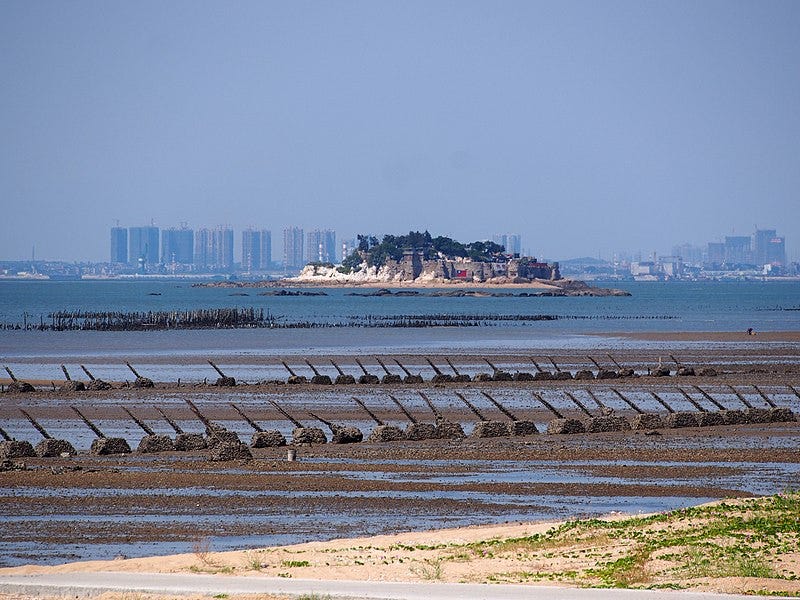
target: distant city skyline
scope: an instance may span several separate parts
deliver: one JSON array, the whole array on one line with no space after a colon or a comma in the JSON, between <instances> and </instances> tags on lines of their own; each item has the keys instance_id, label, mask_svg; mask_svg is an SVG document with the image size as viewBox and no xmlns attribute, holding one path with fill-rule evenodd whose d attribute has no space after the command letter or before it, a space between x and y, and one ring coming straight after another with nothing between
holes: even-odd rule
<instances>
[{"instance_id":1,"label":"distant city skyline","mask_svg":"<svg viewBox=\"0 0 800 600\"><path fill-rule=\"evenodd\" d=\"M310 262L340 262L356 245L355 237L341 236L332 229L313 229L306 233L302 227L282 227L282 237L273 240L271 229L250 227L240 230L225 226L203 227L193 231L184 220L179 227L159 227L155 225L123 227L118 224L106 230L110 233L110 248L105 257L95 261L76 261L69 257L37 258L41 260L133 264L142 261L151 266L158 264L190 264L202 267L219 264L227 269L234 264L250 265L252 270L266 270L268 265L296 268ZM553 256L533 250L520 234L492 234L477 238L503 245L510 254L518 253L550 260L566 260L587 257L612 261L620 259L638 261L667 256L680 257L684 263L712 262L765 264L770 262L786 265L799 261L791 256L788 250L790 243L780 230L773 228L757 229L747 235L716 235L708 242L672 244L670 248L651 251L622 249L605 256L598 253L579 256ZM362 235L398 235L406 232L362 232ZM11 258L0 257L0 260L30 260L31 257ZM287 242L292 247L289 251L294 253L287 263ZM201 239L193 243L195 231L200 232ZM283 244L276 254L273 244ZM205 258L208 253L213 256L216 251L216 259ZM432 230L434 236L444 234ZM462 243L475 240L459 239Z\"/></svg>"},{"instance_id":2,"label":"distant city skyline","mask_svg":"<svg viewBox=\"0 0 800 600\"><path fill-rule=\"evenodd\" d=\"M342 241L361 233L396 233L426 229L461 240L486 239L499 232L519 233L529 254L556 258L670 251L674 244L697 244L775 226L781 230L790 260L800 253L800 77L800 1L711 0L687 2L508 0L498 4L484 0L411 0L407 2L244 0L228 6L184 0L165 2L9 2L0 3L0 72L5 82L0 113L0 259L56 259L102 261L109 257L108 229L116 223L173 227L185 221L194 230L223 223L236 231L265 226L273 232L273 257L279 257L282 228L332 229Z\"/></svg>"}]
</instances>

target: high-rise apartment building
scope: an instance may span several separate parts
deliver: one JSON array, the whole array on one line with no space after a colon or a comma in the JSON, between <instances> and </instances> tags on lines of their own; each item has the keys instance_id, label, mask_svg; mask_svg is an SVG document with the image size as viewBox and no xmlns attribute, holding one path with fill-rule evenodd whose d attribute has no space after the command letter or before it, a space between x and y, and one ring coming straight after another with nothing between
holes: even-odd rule
<instances>
[{"instance_id":1,"label":"high-rise apartment building","mask_svg":"<svg viewBox=\"0 0 800 600\"><path fill-rule=\"evenodd\" d=\"M706 263L710 268L715 269L719 268L725 261L725 244L721 242L709 242L707 250L707 261Z\"/></svg>"},{"instance_id":2,"label":"high-rise apartment building","mask_svg":"<svg viewBox=\"0 0 800 600\"><path fill-rule=\"evenodd\" d=\"M786 266L785 245L785 238L777 236L777 232L773 229L767 230L756 230L755 235L755 264L760 267L768 264Z\"/></svg>"},{"instance_id":3,"label":"high-rise apartment building","mask_svg":"<svg viewBox=\"0 0 800 600\"><path fill-rule=\"evenodd\" d=\"M304 234L303 229L295 227L283 229L283 262L284 268L291 269L297 269L303 267L305 263L303 259L303 249Z\"/></svg>"},{"instance_id":4,"label":"high-rise apartment building","mask_svg":"<svg viewBox=\"0 0 800 600\"><path fill-rule=\"evenodd\" d=\"M517 234L495 234L492 241L497 244L503 246L506 254L517 255L521 255L521 235Z\"/></svg>"},{"instance_id":5,"label":"high-rise apartment building","mask_svg":"<svg viewBox=\"0 0 800 600\"><path fill-rule=\"evenodd\" d=\"M194 255L194 231L185 227L179 228L171 228L162 230L161 235L161 262L164 264L177 264L188 265L193 263Z\"/></svg>"},{"instance_id":6,"label":"high-rise apartment building","mask_svg":"<svg viewBox=\"0 0 800 600\"><path fill-rule=\"evenodd\" d=\"M730 265L740 265L751 264L753 260L751 249L751 240L750 236L725 236L725 264Z\"/></svg>"},{"instance_id":7,"label":"high-rise apartment building","mask_svg":"<svg viewBox=\"0 0 800 600\"><path fill-rule=\"evenodd\" d=\"M703 258L703 250L701 247L686 243L679 246L674 246L672 250L673 256L680 257L683 263L690 265L698 265L702 264Z\"/></svg>"},{"instance_id":8,"label":"high-rise apartment building","mask_svg":"<svg viewBox=\"0 0 800 600\"><path fill-rule=\"evenodd\" d=\"M128 264L128 232L126 228L120 227L112 227L111 230L110 262L118 264Z\"/></svg>"},{"instance_id":9,"label":"high-rise apartment building","mask_svg":"<svg viewBox=\"0 0 800 600\"><path fill-rule=\"evenodd\" d=\"M141 268L151 267L159 263L159 228L154 226L145 226L143 227L131 227L128 231L128 239L129 245L128 258L129 262L137 264Z\"/></svg>"},{"instance_id":10,"label":"high-rise apartment building","mask_svg":"<svg viewBox=\"0 0 800 600\"><path fill-rule=\"evenodd\" d=\"M341 261L350 256L358 247L358 243L357 239L351 239L349 240L343 240L340 247L341 253Z\"/></svg>"},{"instance_id":11,"label":"high-rise apartment building","mask_svg":"<svg viewBox=\"0 0 800 600\"><path fill-rule=\"evenodd\" d=\"M219 227L214 229L203 228L196 232L194 243L194 263L198 268L219 271L230 271L233 267L233 230L227 227Z\"/></svg>"},{"instance_id":12,"label":"high-rise apartment building","mask_svg":"<svg viewBox=\"0 0 800 600\"><path fill-rule=\"evenodd\" d=\"M250 229L242 231L242 269L247 272L266 270L270 268L272 260L271 243L271 232L268 230L257 230Z\"/></svg>"},{"instance_id":13,"label":"high-rise apartment building","mask_svg":"<svg viewBox=\"0 0 800 600\"><path fill-rule=\"evenodd\" d=\"M776 230L772 229L766 230L760 230L756 229L754 237L755 246L754 255L754 260L756 265L761 266L768 264L767 256L768 246L771 240L777 237Z\"/></svg>"},{"instance_id":14,"label":"high-rise apartment building","mask_svg":"<svg viewBox=\"0 0 800 600\"><path fill-rule=\"evenodd\" d=\"M768 264L776 266L787 266L785 246L785 238L776 236L767 242L766 257L766 262L763 264Z\"/></svg>"},{"instance_id":15,"label":"high-rise apartment building","mask_svg":"<svg viewBox=\"0 0 800 600\"><path fill-rule=\"evenodd\" d=\"M331 263L336 262L336 235L334 230L313 230L307 234L306 262L314 262Z\"/></svg>"}]
</instances>

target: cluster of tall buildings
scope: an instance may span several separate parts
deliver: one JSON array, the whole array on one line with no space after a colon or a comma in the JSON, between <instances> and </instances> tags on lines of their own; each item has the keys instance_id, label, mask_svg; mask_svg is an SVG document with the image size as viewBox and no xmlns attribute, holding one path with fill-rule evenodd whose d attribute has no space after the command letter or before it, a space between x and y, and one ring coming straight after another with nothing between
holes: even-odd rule
<instances>
[{"instance_id":1,"label":"cluster of tall buildings","mask_svg":"<svg viewBox=\"0 0 800 600\"><path fill-rule=\"evenodd\" d=\"M236 269L246 272L260 272L278 269L293 270L301 268L309 262L336 262L336 233L331 230L314 230L305 235L303 230L295 227L283 229L284 250L282 263L273 263L271 230L250 228L241 232L241 253L239 263L234 260L234 231L231 227L203 228L195 230L185 227L160 229L152 225L139 227L111 227L110 262L121 267L133 268L142 273L163 271L229 272Z\"/></svg>"},{"instance_id":2,"label":"cluster of tall buildings","mask_svg":"<svg viewBox=\"0 0 800 600\"><path fill-rule=\"evenodd\" d=\"M336 249L336 233L332 230L313 230L306 234L302 228L292 227L283 230L283 265L288 269L296 269L313 262L328 263L335 263L338 259Z\"/></svg>"},{"instance_id":3,"label":"cluster of tall buildings","mask_svg":"<svg viewBox=\"0 0 800 600\"><path fill-rule=\"evenodd\" d=\"M748 268L771 271L783 269L787 266L786 245L785 237L777 235L777 229L757 229L753 235L725 236L724 241L716 242L708 242L705 247L686 244L673 248L673 254L680 257L684 263L701 266L707 270L726 270Z\"/></svg>"}]
</instances>

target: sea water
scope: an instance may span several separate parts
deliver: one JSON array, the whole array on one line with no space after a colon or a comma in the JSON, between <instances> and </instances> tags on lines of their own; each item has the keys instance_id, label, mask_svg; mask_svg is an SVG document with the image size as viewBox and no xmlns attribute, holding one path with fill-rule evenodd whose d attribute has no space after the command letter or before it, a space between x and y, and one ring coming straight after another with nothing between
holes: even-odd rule
<instances>
[{"instance_id":1,"label":"sea water","mask_svg":"<svg viewBox=\"0 0 800 600\"><path fill-rule=\"evenodd\" d=\"M38 281L0 281L0 323L47 322L52 311L165 311L231 307L264 309L278 324L305 323L314 327L299 329L219 329L118 332L78 331L28 331L0 330L0 360L5 364L69 361L101 364L145 357L156 363L160 357L185 357L188 362L204 362L205 357L302 355L331 356L342 354L406 354L458 352L485 352L543 348L625 347L625 339L612 338L614 332L744 331L751 327L758 331L800 330L800 282L634 282L613 284L631 293L625 297L430 297L431 290L419 289L420 296L352 296L352 292L371 293L371 289L310 288L322 296L269 296L260 294L275 288L195 287L187 281L110 281L60 282ZM347 326L367 316L441 315L485 318L478 327L380 328ZM551 315L557 319L531 321L491 320L496 315ZM525 289L491 290L519 294ZM24 374L34 378L36 370Z\"/></svg>"}]
</instances>

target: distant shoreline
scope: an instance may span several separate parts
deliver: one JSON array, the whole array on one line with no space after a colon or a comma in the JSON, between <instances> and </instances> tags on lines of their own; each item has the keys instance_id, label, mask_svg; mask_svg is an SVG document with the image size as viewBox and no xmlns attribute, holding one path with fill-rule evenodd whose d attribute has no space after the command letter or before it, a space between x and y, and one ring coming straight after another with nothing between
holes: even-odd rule
<instances>
[{"instance_id":1,"label":"distant shoreline","mask_svg":"<svg viewBox=\"0 0 800 600\"><path fill-rule=\"evenodd\" d=\"M450 280L376 281L355 282L351 281L345 282L332 280L314 281L297 281L290 278L276 281L220 281L196 283L192 287L217 288L309 288L397 290L413 289L454 290L462 289L469 290L535 290L544 294L551 294L557 296L631 296L629 292L620 289L597 287L578 280L565 279L553 281L534 280L522 283L483 281L485 282L467 282Z\"/></svg>"}]
</instances>

